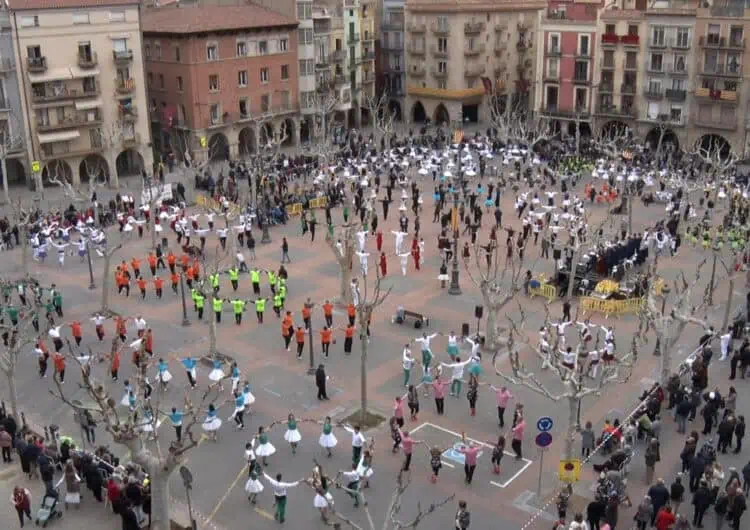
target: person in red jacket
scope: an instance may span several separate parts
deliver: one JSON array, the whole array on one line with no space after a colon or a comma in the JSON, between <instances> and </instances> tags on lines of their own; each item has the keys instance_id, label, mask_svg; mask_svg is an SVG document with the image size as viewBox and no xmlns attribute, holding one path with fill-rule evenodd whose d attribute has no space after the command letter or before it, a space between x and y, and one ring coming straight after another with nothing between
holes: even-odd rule
<instances>
[{"instance_id":1,"label":"person in red jacket","mask_svg":"<svg viewBox=\"0 0 750 530\"><path fill-rule=\"evenodd\" d=\"M16 486L13 491L12 500L19 517L20 527L24 528L24 515L30 520L32 519L30 510L31 502L30 490Z\"/></svg>"},{"instance_id":2,"label":"person in red jacket","mask_svg":"<svg viewBox=\"0 0 750 530\"><path fill-rule=\"evenodd\" d=\"M68 325L71 327L71 332L77 346L80 346L82 338L82 330L81 323L77 321L74 321Z\"/></svg>"},{"instance_id":3,"label":"person in red jacket","mask_svg":"<svg viewBox=\"0 0 750 530\"><path fill-rule=\"evenodd\" d=\"M655 526L657 530L668 530L673 527L676 521L676 517L672 512L672 508L669 506L665 506L657 514L655 522Z\"/></svg>"}]
</instances>

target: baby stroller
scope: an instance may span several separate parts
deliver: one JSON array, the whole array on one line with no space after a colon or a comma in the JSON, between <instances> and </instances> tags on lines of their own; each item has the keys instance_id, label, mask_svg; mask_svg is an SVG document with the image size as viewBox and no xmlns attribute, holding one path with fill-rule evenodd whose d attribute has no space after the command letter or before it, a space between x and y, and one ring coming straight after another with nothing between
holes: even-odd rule
<instances>
[{"instance_id":1,"label":"baby stroller","mask_svg":"<svg viewBox=\"0 0 750 530\"><path fill-rule=\"evenodd\" d=\"M48 522L53 519L62 517L62 511L57 509L57 505L59 497L59 491L50 488L45 494L42 499L40 506L35 519L35 525L39 525L40 523L43 528L47 526Z\"/></svg>"}]
</instances>

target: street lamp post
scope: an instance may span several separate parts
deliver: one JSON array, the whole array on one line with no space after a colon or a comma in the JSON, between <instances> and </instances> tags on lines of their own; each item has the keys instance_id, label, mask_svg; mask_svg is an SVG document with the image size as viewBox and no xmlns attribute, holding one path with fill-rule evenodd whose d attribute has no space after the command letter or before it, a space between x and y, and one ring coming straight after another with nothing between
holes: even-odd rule
<instances>
[{"instance_id":1,"label":"street lamp post","mask_svg":"<svg viewBox=\"0 0 750 530\"><path fill-rule=\"evenodd\" d=\"M190 321L187 315L187 310L185 294L184 279L184 273L180 273L180 281L181 301L182 305L183 315L182 326L190 326Z\"/></svg>"},{"instance_id":2,"label":"street lamp post","mask_svg":"<svg viewBox=\"0 0 750 530\"><path fill-rule=\"evenodd\" d=\"M197 530L197 524L195 519L193 516L190 492L192 489L192 484L193 478L191 472L185 466L181 466L179 470L186 492L186 497L188 508L188 513L192 530Z\"/></svg>"},{"instance_id":3,"label":"street lamp post","mask_svg":"<svg viewBox=\"0 0 750 530\"><path fill-rule=\"evenodd\" d=\"M462 290L459 281L459 267L458 263L460 219L459 218L458 194L459 190L454 189L454 211L455 221L453 243L453 255L451 275L451 283L447 292L451 295L462 295ZM461 167L460 151L458 157L458 167L459 185L461 192L463 192L464 182Z\"/></svg>"},{"instance_id":4,"label":"street lamp post","mask_svg":"<svg viewBox=\"0 0 750 530\"><path fill-rule=\"evenodd\" d=\"M670 292L670 288L665 285L662 289L662 300L661 311L662 317L664 314L668 295ZM660 340L660 337L657 336L655 347L653 354L655 356L660 356L662 353L661 349L662 347ZM664 348L669 347L665 343Z\"/></svg>"},{"instance_id":5,"label":"street lamp post","mask_svg":"<svg viewBox=\"0 0 750 530\"><path fill-rule=\"evenodd\" d=\"M92 290L96 289L96 286L94 278L93 271L92 260L90 252L90 245L89 240L86 240L86 251L90 281L89 289Z\"/></svg>"},{"instance_id":6,"label":"street lamp post","mask_svg":"<svg viewBox=\"0 0 750 530\"><path fill-rule=\"evenodd\" d=\"M309 366L307 372L308 375L313 375L316 371L314 360L314 344L313 337L312 316L312 312L309 321L310 323L308 327L309 357ZM306 303L305 305L308 309L312 309L313 305Z\"/></svg>"}]
</instances>

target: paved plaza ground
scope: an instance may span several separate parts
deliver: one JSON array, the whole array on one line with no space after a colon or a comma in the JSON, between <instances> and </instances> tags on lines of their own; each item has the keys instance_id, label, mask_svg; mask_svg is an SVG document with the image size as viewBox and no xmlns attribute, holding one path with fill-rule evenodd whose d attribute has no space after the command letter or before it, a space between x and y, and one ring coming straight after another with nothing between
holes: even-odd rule
<instances>
[{"instance_id":1,"label":"paved plaza ground","mask_svg":"<svg viewBox=\"0 0 750 530\"><path fill-rule=\"evenodd\" d=\"M196 480L192 500L199 527L232 530L250 527L261 530L274 527L271 491L267 484L255 507L249 503L243 490L246 473L243 446L257 427L286 417L290 411L300 418L341 420L359 407L359 343L351 356L344 356L342 332L328 359L320 359L316 332L315 363L324 362L329 377L329 401L317 401L313 377L307 374L307 349L301 362L283 348L279 322L269 309L261 326L250 310L239 327L234 324L229 308L218 328L218 350L236 360L257 399L245 431L237 431L226 420L231 411L228 404L219 412L225 421L217 443L205 440L189 454L187 464ZM465 499L472 514L471 530L519 528L537 511L533 506L541 456L534 446L536 418L549 415L554 421L552 445L544 457L542 498L554 495L567 411L565 402L551 402L524 388L511 388L515 401L524 403L528 425L522 462L507 455L500 476L490 473L490 448L482 452L473 485L464 485L462 465L450 449L464 431L467 437L486 444L502 433L497 424L494 393L481 389L476 417L469 417L466 397L446 399L446 415L437 417L432 399L421 398L422 411L417 422L406 422L415 438L447 448L439 483L429 483L429 454L418 447L412 464L411 485L404 497L402 519L415 515L418 501L424 505L454 494L457 498L432 516L425 528L451 528L457 499ZM401 277L390 230L397 227L397 210L393 207L387 222L381 221L390 272L382 283L393 290L373 317L368 367L369 402L373 410L389 417L394 397L402 394L401 350L404 343L419 336L417 329L390 323L398 306L425 313L431 319L427 333L458 331L465 322L475 329L474 307L482 301L466 270L461 271L462 296L451 296L436 280L440 263L435 246L439 226L431 222L432 200L427 201L421 225L427 246L426 266L417 273L411 263L407 277ZM279 267L281 235L289 237L290 251L288 307L299 321L302 304L308 297L319 303L338 294L338 268L319 228L314 244L300 237L299 220L293 219L288 225L271 228L272 244L257 246L257 265L266 269ZM111 292L110 307L121 315L143 315L154 331L156 356L204 356L208 348L208 326L189 309L190 326L182 326L181 301L168 288L162 301L155 299L152 288L144 302L134 288L129 299ZM53 260L31 265L31 272L44 284L56 283L63 291L66 323L75 319L85 322L83 346L104 353L110 342L99 343L87 318L100 307L103 260L95 260L97 290L89 290L88 267L72 256L61 271ZM278 426L269 435L278 452L269 458L268 474L283 473L285 481L310 476L314 457L320 460L329 474L350 468L350 437L342 428L334 431L340 442L329 460L317 442L320 425L301 423L302 444L294 457ZM626 384L605 389L601 396L586 397L580 418L600 428L605 418L625 417L659 372L659 358L653 356L653 339L643 347L632 377ZM38 379L35 359L30 352L19 367L19 398L29 423L40 426L56 422L64 433L80 439L70 408L49 394L52 381ZM391 455L387 423L365 435L376 440L373 477L367 496L378 529L389 502L403 455ZM287 529L297 530L321 527L318 515L312 504L313 491L305 485L290 491ZM64 528L102 528L120 525L89 497L79 511L72 511L54 525ZM665 421L661 460L656 473L670 482L677 470L683 441L670 418ZM676 258L659 260L659 271L670 283L681 270L690 275L705 255L684 245ZM545 318L545 300L520 296L503 311L517 316L519 303L526 314L525 330L532 338ZM594 323L615 325L618 346L629 345L638 322L631 316L606 320L600 315L591 315ZM170 369L175 378L163 400L164 407L181 404L185 382L183 369L173 362ZM149 235L124 241L115 261L147 256ZM726 299L726 282L718 283L716 305L707 315L718 326L726 303L743 304L744 284L731 302ZM639 499L646 485L641 447L630 478L630 498ZM593 498L594 472L587 465L575 489L577 506ZM636 230L663 217L663 207L656 205L646 208L638 201L634 215ZM693 351L702 330L689 325L676 347L676 359ZM361 524L366 524L362 509L354 509L349 498L334 489L337 509ZM0 253L4 278L14 278L21 272L19 252ZM525 267L551 275L553 262L538 260L539 247L528 249ZM109 384L111 394L118 400L124 391L123 382L133 371L125 354L119 383ZM0 467L0 498L7 498L11 485L24 480ZM79 374L71 373L64 387L70 398L86 399L78 384ZM711 365L711 378L726 390L727 362ZM178 473L174 475L171 492L181 512L186 498ZM503 195L504 223L521 226L513 213L511 193ZM549 529L554 509L545 509L529 528ZM0 509L0 528L13 528L17 523L10 507ZM750 393L742 381L737 381L739 410L750 405ZM483 380L501 384L485 353ZM447 361L445 338L436 338L432 346L439 359ZM729 456L722 461L739 469L746 464L747 455ZM592 205L590 226L605 217L605 206ZM249 277L241 276L240 296L253 298ZM561 302L553 302L547 308L554 319L561 315ZM487 214L479 242L486 243L491 216ZM533 368L539 364L530 351L523 352L524 362ZM314 311L313 327L316 331L324 324L321 311ZM199 385L206 387L208 368L199 368ZM166 440L174 436L167 421L159 431ZM107 363L94 366L95 375L105 378ZM345 314L336 310L334 324L344 326ZM553 392L560 391L546 373L541 375ZM626 509L620 518L628 527L633 514ZM29 484L37 503L41 485ZM421 183L427 197L432 184L428 178ZM227 279L222 281L222 293L232 292ZM106 324L107 337L112 337L113 323ZM109 244L119 241L119 234L112 232ZM270 294L267 283L262 284L263 296ZM702 286L711 271L704 267ZM4 384L0 383L0 395L6 399ZM111 446L116 453L126 456L120 447ZM170 249L176 242L170 233ZM106 442L107 434L97 433Z\"/></svg>"}]
</instances>

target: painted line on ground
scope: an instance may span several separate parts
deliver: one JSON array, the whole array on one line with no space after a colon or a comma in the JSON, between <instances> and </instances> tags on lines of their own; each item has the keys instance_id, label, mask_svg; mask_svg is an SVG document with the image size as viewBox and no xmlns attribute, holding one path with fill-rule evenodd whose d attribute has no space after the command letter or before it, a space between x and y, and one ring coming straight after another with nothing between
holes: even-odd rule
<instances>
[{"instance_id":1,"label":"painted line on ground","mask_svg":"<svg viewBox=\"0 0 750 530\"><path fill-rule=\"evenodd\" d=\"M259 508L254 508L254 511L263 517L270 520L275 520L274 516L270 513L266 511Z\"/></svg>"},{"instance_id":2,"label":"painted line on ground","mask_svg":"<svg viewBox=\"0 0 750 530\"><path fill-rule=\"evenodd\" d=\"M224 494L219 500L207 518L207 522L211 522L233 490L237 484L246 473L246 469L243 465L238 474L234 480Z\"/></svg>"},{"instance_id":3,"label":"painted line on ground","mask_svg":"<svg viewBox=\"0 0 750 530\"><path fill-rule=\"evenodd\" d=\"M490 481L490 484L499 488L506 488L527 469L533 464L533 460L525 458L519 459L524 462L524 465L508 479L504 482L500 483L494 481ZM435 429L454 436L460 439L461 435L460 434L435 424L428 422L425 422L410 430L411 435L425 427L431 427ZM491 449L491 445L475 439L467 437L467 440ZM516 454L504 451L505 455L515 457Z\"/></svg>"},{"instance_id":4,"label":"painted line on ground","mask_svg":"<svg viewBox=\"0 0 750 530\"><path fill-rule=\"evenodd\" d=\"M441 460L442 465L443 465L447 466L451 468L455 468L455 465L449 463Z\"/></svg>"},{"instance_id":5,"label":"painted line on ground","mask_svg":"<svg viewBox=\"0 0 750 530\"><path fill-rule=\"evenodd\" d=\"M268 388L264 387L263 390L270 394L271 394L277 397L277 398L281 398L282 397L281 394Z\"/></svg>"}]
</instances>

